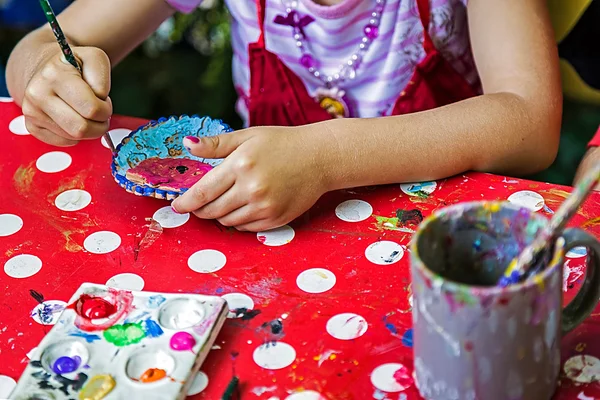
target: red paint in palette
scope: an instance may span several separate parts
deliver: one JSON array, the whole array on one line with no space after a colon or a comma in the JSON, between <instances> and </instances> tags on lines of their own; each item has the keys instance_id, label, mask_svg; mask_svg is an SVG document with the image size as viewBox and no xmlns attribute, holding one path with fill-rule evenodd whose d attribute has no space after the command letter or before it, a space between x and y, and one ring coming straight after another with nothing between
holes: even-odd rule
<instances>
[{"instance_id":1,"label":"red paint in palette","mask_svg":"<svg viewBox=\"0 0 600 400\"><path fill-rule=\"evenodd\" d=\"M133 296L131 292L127 291L117 290L109 288L108 292L96 295L83 294L73 303L66 308L75 310L77 317L74 323L81 330L89 332L106 330L115 324L122 317L132 310Z\"/></svg>"},{"instance_id":2,"label":"red paint in palette","mask_svg":"<svg viewBox=\"0 0 600 400\"><path fill-rule=\"evenodd\" d=\"M88 319L96 319L107 318L112 315L117 311L117 307L106 300L100 297L91 296L84 293L76 302L74 305L75 310L77 314Z\"/></svg>"}]
</instances>

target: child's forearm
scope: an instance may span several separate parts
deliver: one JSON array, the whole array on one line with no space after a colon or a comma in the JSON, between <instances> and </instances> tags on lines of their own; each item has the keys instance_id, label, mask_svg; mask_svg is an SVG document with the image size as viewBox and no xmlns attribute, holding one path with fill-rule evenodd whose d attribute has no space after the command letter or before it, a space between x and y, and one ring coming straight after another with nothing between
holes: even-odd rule
<instances>
[{"instance_id":1,"label":"child's forearm","mask_svg":"<svg viewBox=\"0 0 600 400\"><path fill-rule=\"evenodd\" d=\"M369 119L341 119L308 126L323 142L319 147L320 156L324 163L322 167L327 174L328 185L330 190L366 185L431 180L447 177L469 170L518 175L532 173L548 167L554 159L558 148L561 114L561 98L557 99L551 107L536 107L533 99L527 100L515 94L498 93L481 96L429 111L399 116Z\"/></svg>"}]
</instances>

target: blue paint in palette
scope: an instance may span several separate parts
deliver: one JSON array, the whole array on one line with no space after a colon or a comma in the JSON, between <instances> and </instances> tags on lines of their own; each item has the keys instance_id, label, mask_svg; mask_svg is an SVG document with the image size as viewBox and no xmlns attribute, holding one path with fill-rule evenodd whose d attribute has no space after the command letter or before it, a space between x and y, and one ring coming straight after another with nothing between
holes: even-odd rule
<instances>
[{"instance_id":1,"label":"blue paint in palette","mask_svg":"<svg viewBox=\"0 0 600 400\"><path fill-rule=\"evenodd\" d=\"M101 340L101 336L94 334L89 334L85 332L78 330L73 330L68 333L69 336L79 337L84 339L88 343L92 343L97 340Z\"/></svg>"},{"instance_id":2,"label":"blue paint in palette","mask_svg":"<svg viewBox=\"0 0 600 400\"><path fill-rule=\"evenodd\" d=\"M149 318L144 321L143 326L144 331L146 335L146 337L151 338L155 338L159 337L164 333L160 326L154 321Z\"/></svg>"},{"instance_id":3,"label":"blue paint in palette","mask_svg":"<svg viewBox=\"0 0 600 400\"><path fill-rule=\"evenodd\" d=\"M159 306L166 301L165 297L161 295L153 295L155 296L150 296L147 301L147 307L151 309L155 309L159 307Z\"/></svg>"}]
</instances>

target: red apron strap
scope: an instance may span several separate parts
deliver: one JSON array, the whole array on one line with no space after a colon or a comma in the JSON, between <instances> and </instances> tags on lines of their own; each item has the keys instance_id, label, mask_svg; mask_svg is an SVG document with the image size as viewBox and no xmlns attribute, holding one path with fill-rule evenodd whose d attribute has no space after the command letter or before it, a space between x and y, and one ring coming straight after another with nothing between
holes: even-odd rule
<instances>
[{"instance_id":1,"label":"red apron strap","mask_svg":"<svg viewBox=\"0 0 600 400\"><path fill-rule=\"evenodd\" d=\"M257 11L258 24L260 31L260 35L257 43L261 48L265 48L265 39L264 26L266 15L266 0L255 0Z\"/></svg>"},{"instance_id":2,"label":"red apron strap","mask_svg":"<svg viewBox=\"0 0 600 400\"><path fill-rule=\"evenodd\" d=\"M427 54L436 49L435 47L429 33L430 17L430 0L417 0L417 4L421 22L423 27L424 33L424 49Z\"/></svg>"}]
</instances>

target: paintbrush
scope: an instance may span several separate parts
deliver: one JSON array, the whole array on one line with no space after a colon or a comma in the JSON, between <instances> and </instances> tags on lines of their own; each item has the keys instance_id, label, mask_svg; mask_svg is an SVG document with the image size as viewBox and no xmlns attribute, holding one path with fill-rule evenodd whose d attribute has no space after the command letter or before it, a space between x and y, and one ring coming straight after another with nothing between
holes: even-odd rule
<instances>
[{"instance_id":1,"label":"paintbrush","mask_svg":"<svg viewBox=\"0 0 600 400\"><path fill-rule=\"evenodd\" d=\"M48 0L39 0L40 4L43 10L47 20L56 38L64 57L72 66L76 68L79 73L83 74L81 67L74 56L72 51L57 20L56 16ZM106 141L113 154L116 152L114 145L108 132L103 135Z\"/></svg>"},{"instance_id":2,"label":"paintbrush","mask_svg":"<svg viewBox=\"0 0 600 400\"><path fill-rule=\"evenodd\" d=\"M548 224L528 246L520 253L518 257L512 260L498 284L503 287L519 282L536 272L543 261L542 257L545 252L549 253L555 240L559 237L568 222L575 214L579 208L592 191L595 186L600 182L600 163L597 163L583 178L575 187L572 193L562 204Z\"/></svg>"},{"instance_id":3,"label":"paintbrush","mask_svg":"<svg viewBox=\"0 0 600 400\"><path fill-rule=\"evenodd\" d=\"M239 379L237 376L233 376L220 400L232 400L235 393L237 392L239 383Z\"/></svg>"}]
</instances>

